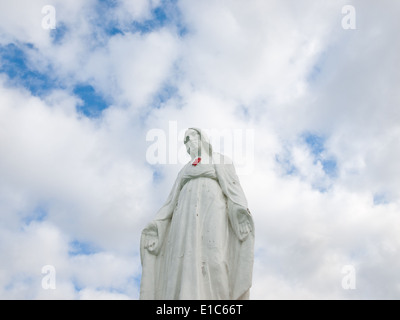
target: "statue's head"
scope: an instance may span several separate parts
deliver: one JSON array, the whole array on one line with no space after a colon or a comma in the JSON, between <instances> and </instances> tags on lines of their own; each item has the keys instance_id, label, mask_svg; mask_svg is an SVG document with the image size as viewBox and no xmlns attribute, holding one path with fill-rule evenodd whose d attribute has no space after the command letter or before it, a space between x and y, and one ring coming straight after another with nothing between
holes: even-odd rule
<instances>
[{"instance_id":1,"label":"statue's head","mask_svg":"<svg viewBox=\"0 0 400 320\"><path fill-rule=\"evenodd\" d=\"M186 149L188 153L189 154L194 157L198 157L201 156L202 152L206 152L210 156L212 152L212 147L206 134L201 130L197 128L189 128L185 133L184 142Z\"/></svg>"}]
</instances>

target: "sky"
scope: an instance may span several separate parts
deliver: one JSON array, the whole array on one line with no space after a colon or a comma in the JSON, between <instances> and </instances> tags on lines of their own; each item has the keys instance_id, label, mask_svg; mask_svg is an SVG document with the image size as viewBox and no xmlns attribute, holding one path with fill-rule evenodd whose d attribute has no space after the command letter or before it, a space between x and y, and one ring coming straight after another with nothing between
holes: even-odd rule
<instances>
[{"instance_id":1,"label":"sky","mask_svg":"<svg viewBox=\"0 0 400 320\"><path fill-rule=\"evenodd\" d=\"M202 128L207 132L215 150L233 158L255 222L255 256L251 299L400 299L400 95L400 41L398 36L400 5L397 1L347 0L248 0L203 1L183 0L16 0L0 2L0 299L138 299L141 273L139 246L141 230L151 221L168 196L178 172L189 159L182 144L184 131L190 127Z\"/></svg>"}]
</instances>

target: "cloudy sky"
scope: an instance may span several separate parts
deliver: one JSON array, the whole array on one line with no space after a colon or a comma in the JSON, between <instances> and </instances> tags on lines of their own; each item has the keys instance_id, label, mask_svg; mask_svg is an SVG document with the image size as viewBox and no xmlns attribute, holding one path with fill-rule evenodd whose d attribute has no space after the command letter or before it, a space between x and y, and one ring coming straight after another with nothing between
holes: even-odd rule
<instances>
[{"instance_id":1,"label":"cloudy sky","mask_svg":"<svg viewBox=\"0 0 400 320\"><path fill-rule=\"evenodd\" d=\"M198 126L208 132L215 149L233 157L255 221L256 241L252 299L400 299L400 77L399 2L392 0L379 1L237 0L226 1L158 0L0 0L0 299L138 299L141 273L139 250L140 232L165 201L179 170L187 159L181 149L184 129Z\"/></svg>"}]
</instances>

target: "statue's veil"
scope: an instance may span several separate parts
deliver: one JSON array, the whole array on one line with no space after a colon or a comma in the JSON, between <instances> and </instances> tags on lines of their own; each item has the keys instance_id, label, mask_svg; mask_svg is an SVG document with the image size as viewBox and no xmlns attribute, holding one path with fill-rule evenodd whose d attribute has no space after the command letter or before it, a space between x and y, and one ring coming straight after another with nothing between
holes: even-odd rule
<instances>
[{"instance_id":1,"label":"statue's veil","mask_svg":"<svg viewBox=\"0 0 400 320\"><path fill-rule=\"evenodd\" d=\"M198 128L188 128L188 130L193 130L197 132L199 134L202 147L203 150L205 151L211 156L213 151L212 146L208 137L206 133L202 130ZM187 132L186 130L185 134L186 136L186 132Z\"/></svg>"}]
</instances>

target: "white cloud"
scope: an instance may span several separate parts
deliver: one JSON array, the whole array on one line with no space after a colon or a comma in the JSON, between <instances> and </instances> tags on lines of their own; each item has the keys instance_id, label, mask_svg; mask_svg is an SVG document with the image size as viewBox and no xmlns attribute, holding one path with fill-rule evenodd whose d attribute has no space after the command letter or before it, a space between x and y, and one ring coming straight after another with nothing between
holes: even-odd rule
<instances>
[{"instance_id":1,"label":"white cloud","mask_svg":"<svg viewBox=\"0 0 400 320\"><path fill-rule=\"evenodd\" d=\"M114 293L104 290L96 290L88 288L81 291L79 297L83 300L129 300L130 298L129 296L119 293Z\"/></svg>"},{"instance_id":2,"label":"white cloud","mask_svg":"<svg viewBox=\"0 0 400 320\"><path fill-rule=\"evenodd\" d=\"M309 71L325 43L324 37L329 30L330 23L334 17L328 6L312 3L307 7L294 10L288 4L275 1L255 1L250 4L237 1L230 4L222 3L216 4L205 1L199 2L187 1L180 4L188 23L193 31L193 36L188 39L184 64L189 78L193 81L195 86L219 93L237 100L242 103L251 105L259 100L267 100L274 103L279 103L290 101L303 93L305 89L304 78ZM318 24L318 29L312 26Z\"/></svg>"}]
</instances>

